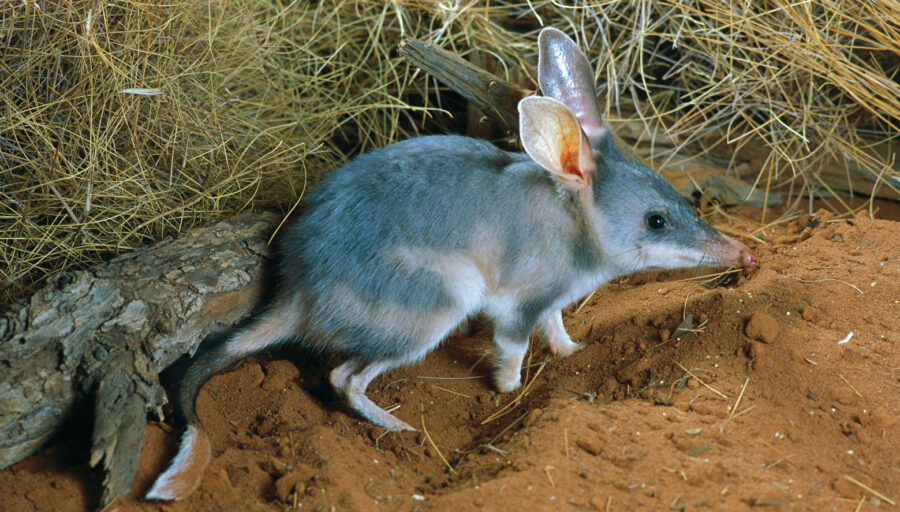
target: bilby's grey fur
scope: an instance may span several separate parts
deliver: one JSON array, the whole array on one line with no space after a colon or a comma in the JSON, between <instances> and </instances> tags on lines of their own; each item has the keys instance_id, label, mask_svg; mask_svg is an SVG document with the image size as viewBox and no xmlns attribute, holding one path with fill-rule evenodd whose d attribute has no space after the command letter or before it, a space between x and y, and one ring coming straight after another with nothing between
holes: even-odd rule
<instances>
[{"instance_id":1,"label":"bilby's grey fur","mask_svg":"<svg viewBox=\"0 0 900 512\"><path fill-rule=\"evenodd\" d=\"M203 382L229 364L283 342L296 341L312 349L346 355L346 361L331 372L332 385L362 417L391 430L413 429L377 406L364 395L370 381L386 370L420 360L466 318L480 312L493 323L496 362L495 385L503 392L520 386L520 369L532 329L542 328L554 353L567 356L579 348L565 332L559 310L611 278L646 268L674 268L702 264L737 265L751 260L749 249L715 231L655 172L624 157L614 145L600 119L587 59L562 32L548 29L541 33L540 81L547 98L527 98L521 103L523 143L531 155L504 151L487 142L459 136L427 136L403 141L361 156L329 174L306 199L307 209L282 235L277 275L279 289L270 306L247 325L233 332L224 342L198 357L183 380L176 405L194 425L194 399ZM162 487L147 496L159 499L176 499L185 493ZM662 214L667 222L664 229L650 229L648 215ZM177 467L163 475L177 482ZM552 146L557 134L566 144ZM559 154L539 148L561 147Z\"/></svg>"}]
</instances>

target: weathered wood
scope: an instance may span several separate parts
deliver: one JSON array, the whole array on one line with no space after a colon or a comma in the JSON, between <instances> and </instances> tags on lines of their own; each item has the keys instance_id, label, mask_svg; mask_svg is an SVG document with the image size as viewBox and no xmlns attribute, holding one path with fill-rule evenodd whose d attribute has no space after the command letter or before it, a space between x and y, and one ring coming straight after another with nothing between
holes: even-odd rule
<instances>
[{"instance_id":1,"label":"weathered wood","mask_svg":"<svg viewBox=\"0 0 900 512\"><path fill-rule=\"evenodd\" d=\"M441 48L413 38L403 38L397 51L408 61L452 88L473 104L505 125L508 130L518 132L518 118L517 103L524 97L530 95L530 91L522 88L468 62L456 55Z\"/></svg>"},{"instance_id":2,"label":"weathered wood","mask_svg":"<svg viewBox=\"0 0 900 512\"><path fill-rule=\"evenodd\" d=\"M157 374L180 356L192 352L210 331L235 323L252 309L261 291L259 278L268 239L276 220L273 214L245 214L207 225L88 269L63 273L25 302L0 315L0 469L31 455L62 426L74 405L85 396L94 396L95 417L91 464L103 463L106 473L103 503L108 503L130 488L137 466L147 412L158 415L165 398Z\"/></svg>"}]
</instances>

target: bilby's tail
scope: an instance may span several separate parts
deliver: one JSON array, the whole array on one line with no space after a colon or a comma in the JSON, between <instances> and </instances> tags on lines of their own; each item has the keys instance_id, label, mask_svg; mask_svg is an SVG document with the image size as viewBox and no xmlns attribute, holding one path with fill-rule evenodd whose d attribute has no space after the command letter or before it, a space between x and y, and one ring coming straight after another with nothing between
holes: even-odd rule
<instances>
[{"instance_id":1,"label":"bilby's tail","mask_svg":"<svg viewBox=\"0 0 900 512\"><path fill-rule=\"evenodd\" d=\"M193 423L188 425L182 439L178 453L171 463L167 470L158 477L144 498L151 500L180 500L185 498L193 492L202 480L203 473L210 460L211 454L208 436L199 425Z\"/></svg>"},{"instance_id":2,"label":"bilby's tail","mask_svg":"<svg viewBox=\"0 0 900 512\"><path fill-rule=\"evenodd\" d=\"M195 412L195 399L202 385L215 374L253 354L295 337L297 312L291 311L285 306L277 305L261 314L249 324L234 331L220 344L199 355L189 366L176 394L175 405L177 415L186 422L186 428L177 454L165 472L160 475L146 495L148 500L181 500L191 494L200 484L204 471L210 460L211 453L209 440Z\"/></svg>"}]
</instances>

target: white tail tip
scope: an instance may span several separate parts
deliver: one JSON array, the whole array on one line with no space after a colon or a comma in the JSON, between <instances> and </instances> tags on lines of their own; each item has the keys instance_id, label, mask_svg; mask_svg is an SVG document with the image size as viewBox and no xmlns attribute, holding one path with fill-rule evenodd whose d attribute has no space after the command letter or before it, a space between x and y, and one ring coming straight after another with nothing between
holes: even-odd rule
<instances>
[{"instance_id":1,"label":"white tail tip","mask_svg":"<svg viewBox=\"0 0 900 512\"><path fill-rule=\"evenodd\" d=\"M166 471L157 478L152 487L144 497L149 500L161 500L165 501L182 500L191 494L200 484L204 471L210 460L210 447L208 438L204 432L196 426L192 424L187 427L182 439L178 453Z\"/></svg>"}]
</instances>

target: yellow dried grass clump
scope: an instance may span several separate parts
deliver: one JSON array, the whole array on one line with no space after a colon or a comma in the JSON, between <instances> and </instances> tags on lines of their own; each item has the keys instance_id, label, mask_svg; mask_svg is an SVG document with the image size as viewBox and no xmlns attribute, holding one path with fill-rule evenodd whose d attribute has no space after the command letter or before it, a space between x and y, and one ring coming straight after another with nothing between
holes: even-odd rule
<instances>
[{"instance_id":1,"label":"yellow dried grass clump","mask_svg":"<svg viewBox=\"0 0 900 512\"><path fill-rule=\"evenodd\" d=\"M0 216L0 306L24 294L61 269L92 262L255 204L291 204L314 177L344 161L346 153L395 141L402 102L397 91L406 73L383 43L378 21L394 20L382 3L330 5L253 0L153 3L126 1L113 3L73 0L11 3L0 10Z\"/></svg>"},{"instance_id":2,"label":"yellow dried grass clump","mask_svg":"<svg viewBox=\"0 0 900 512\"><path fill-rule=\"evenodd\" d=\"M867 192L900 188L893 152L900 115L900 21L898 0L724 1L720 0L520 1L374 1L193 0L169 3L24 0L0 10L0 242L0 305L24 294L61 269L88 263L256 204L292 206L306 186L353 154L424 131L462 131L466 105L432 80L408 66L395 51L402 34L416 37L456 52L521 85L533 86L537 29L552 24L573 35L587 48L597 72L598 89L611 117L642 119L655 164L664 168L686 158L714 150L733 163L750 161L739 174L758 188L795 199L842 189ZM431 116L441 110L457 116Z\"/></svg>"}]
</instances>

